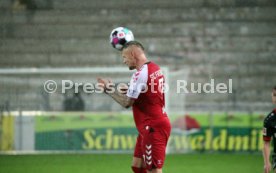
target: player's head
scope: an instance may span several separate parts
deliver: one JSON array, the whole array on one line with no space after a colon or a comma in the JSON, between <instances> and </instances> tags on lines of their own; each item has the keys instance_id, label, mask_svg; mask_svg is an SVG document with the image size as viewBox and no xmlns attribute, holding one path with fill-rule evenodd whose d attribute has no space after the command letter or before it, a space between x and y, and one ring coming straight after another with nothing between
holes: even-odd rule
<instances>
[{"instance_id":1,"label":"player's head","mask_svg":"<svg viewBox=\"0 0 276 173\"><path fill-rule=\"evenodd\" d=\"M131 41L127 42L123 47L122 50L127 49L129 47L134 46L139 48L144 51L144 47L140 42L136 41Z\"/></svg>"},{"instance_id":2,"label":"player's head","mask_svg":"<svg viewBox=\"0 0 276 173\"><path fill-rule=\"evenodd\" d=\"M272 103L275 104L276 104L276 87L275 85L272 91Z\"/></svg>"},{"instance_id":3,"label":"player's head","mask_svg":"<svg viewBox=\"0 0 276 173\"><path fill-rule=\"evenodd\" d=\"M140 57L145 57L140 55L144 55L144 48L142 44L140 42L136 41L131 41L127 43L126 43L123 48L122 51L123 62L128 66L130 70L136 69L139 64L139 60L142 58Z\"/></svg>"}]
</instances>

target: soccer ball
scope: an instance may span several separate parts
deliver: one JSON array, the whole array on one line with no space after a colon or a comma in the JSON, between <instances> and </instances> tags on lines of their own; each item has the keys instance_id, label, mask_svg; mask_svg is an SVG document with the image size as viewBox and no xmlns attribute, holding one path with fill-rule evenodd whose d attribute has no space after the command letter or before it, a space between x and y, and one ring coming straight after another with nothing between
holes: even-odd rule
<instances>
[{"instance_id":1,"label":"soccer ball","mask_svg":"<svg viewBox=\"0 0 276 173\"><path fill-rule=\"evenodd\" d=\"M113 47L114 48L118 50L122 50L123 47L126 43L134 40L134 36L132 32L132 31L127 28L123 27L119 27L117 28L116 28L111 31L110 38L110 42Z\"/></svg>"}]
</instances>

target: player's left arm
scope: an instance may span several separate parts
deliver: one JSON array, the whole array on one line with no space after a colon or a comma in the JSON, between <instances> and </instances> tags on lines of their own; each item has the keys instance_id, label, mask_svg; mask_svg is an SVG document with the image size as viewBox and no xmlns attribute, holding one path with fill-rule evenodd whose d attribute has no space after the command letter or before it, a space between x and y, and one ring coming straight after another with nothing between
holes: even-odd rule
<instances>
[{"instance_id":1,"label":"player's left arm","mask_svg":"<svg viewBox=\"0 0 276 173\"><path fill-rule=\"evenodd\" d=\"M103 88L105 93L111 97L118 103L122 106L126 108L128 108L132 106L135 100L135 99L130 98L125 94L117 90L109 90L108 86L111 86L112 82L110 80L102 79L103 78L98 78L98 83L102 85Z\"/></svg>"}]
</instances>

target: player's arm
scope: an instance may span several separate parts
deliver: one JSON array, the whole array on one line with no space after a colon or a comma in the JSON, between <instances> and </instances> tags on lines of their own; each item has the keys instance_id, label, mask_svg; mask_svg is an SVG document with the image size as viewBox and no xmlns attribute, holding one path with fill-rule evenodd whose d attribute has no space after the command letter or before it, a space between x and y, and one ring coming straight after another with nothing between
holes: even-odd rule
<instances>
[{"instance_id":1,"label":"player's arm","mask_svg":"<svg viewBox=\"0 0 276 173\"><path fill-rule=\"evenodd\" d=\"M271 126L270 123L269 117L268 119L267 117L264 121L263 134L263 139L264 143L263 150L264 166L264 173L269 173L271 169L270 156L270 143L273 132L270 126Z\"/></svg>"},{"instance_id":2,"label":"player's arm","mask_svg":"<svg viewBox=\"0 0 276 173\"><path fill-rule=\"evenodd\" d=\"M269 157L270 159L270 141L264 141L263 153L264 163L264 171L265 173L269 173L271 169L271 165L270 161Z\"/></svg>"},{"instance_id":3,"label":"player's arm","mask_svg":"<svg viewBox=\"0 0 276 173\"><path fill-rule=\"evenodd\" d=\"M132 106L135 100L126 96L126 95L119 92L120 91L115 90L114 92L110 92L110 94L107 90L106 93L106 94L110 96L118 103L122 106L126 108L128 108Z\"/></svg>"},{"instance_id":4,"label":"player's arm","mask_svg":"<svg viewBox=\"0 0 276 173\"><path fill-rule=\"evenodd\" d=\"M119 90L110 90L108 89L108 85L112 84L113 83L109 80L104 79L100 78L98 78L98 83L102 84L102 86L106 94L113 98L114 100L122 106L126 108L128 108L132 106L135 100L131 98L130 98L123 93L118 91Z\"/></svg>"}]
</instances>

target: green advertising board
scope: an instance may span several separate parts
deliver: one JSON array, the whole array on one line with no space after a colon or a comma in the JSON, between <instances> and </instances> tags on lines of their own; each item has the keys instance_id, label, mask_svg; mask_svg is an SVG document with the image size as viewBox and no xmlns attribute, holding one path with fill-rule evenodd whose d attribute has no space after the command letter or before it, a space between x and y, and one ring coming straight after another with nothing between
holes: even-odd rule
<instances>
[{"instance_id":1,"label":"green advertising board","mask_svg":"<svg viewBox=\"0 0 276 173\"><path fill-rule=\"evenodd\" d=\"M132 152L134 148L137 135L137 130L135 129L131 115L93 114L73 114L68 115L58 114L57 115L45 116L40 116L36 117L36 135L35 146L36 150L66 150L89 151L101 151L110 152L115 151ZM237 117L248 117L243 120L239 119L239 121L244 123L239 125L236 121L229 121L226 123L216 123L212 126L203 122L203 120L206 115L191 115L190 118L198 124L193 127L183 128L177 122L179 122L183 116L176 116L171 119L173 127L170 139L168 145L168 150L173 153L184 152L201 152L205 151L234 152L257 152L261 150L263 145L262 140L262 134L261 121L258 116L244 116L237 115ZM213 115L219 119L223 120L225 116L219 116ZM252 123L256 119L257 123Z\"/></svg>"}]
</instances>

